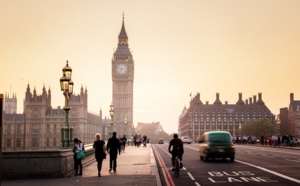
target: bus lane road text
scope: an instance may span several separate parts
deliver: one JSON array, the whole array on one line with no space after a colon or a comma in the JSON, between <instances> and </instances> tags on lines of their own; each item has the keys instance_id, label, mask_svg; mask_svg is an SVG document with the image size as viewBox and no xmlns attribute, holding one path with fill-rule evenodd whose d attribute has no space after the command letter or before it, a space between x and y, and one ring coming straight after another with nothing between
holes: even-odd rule
<instances>
[{"instance_id":1,"label":"bus lane road text","mask_svg":"<svg viewBox=\"0 0 300 186\"><path fill-rule=\"evenodd\" d=\"M264 183L269 182L278 182L278 180L272 180L271 178L267 177L261 177L255 176L255 174L249 171L229 171L231 172L225 171L210 171L212 172L208 172L209 177L207 178L213 183L223 183L242 182L260 182Z\"/></svg>"}]
</instances>

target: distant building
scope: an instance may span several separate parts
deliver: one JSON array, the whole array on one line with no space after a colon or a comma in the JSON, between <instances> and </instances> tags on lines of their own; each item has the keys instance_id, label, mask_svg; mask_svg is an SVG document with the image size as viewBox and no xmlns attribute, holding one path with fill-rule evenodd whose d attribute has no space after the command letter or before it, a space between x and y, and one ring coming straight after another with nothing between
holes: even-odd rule
<instances>
[{"instance_id":1,"label":"distant building","mask_svg":"<svg viewBox=\"0 0 300 186\"><path fill-rule=\"evenodd\" d=\"M207 101L204 105L200 99L200 93L197 94L190 102L189 108L184 107L184 108L179 118L179 133L183 136L188 136L195 141L198 141L203 133L209 131L214 131L219 130L226 131L230 132L232 136L239 136L239 125L243 126L248 120L258 120L263 118L267 118L271 123L274 123L274 116L264 103L262 99L262 95L260 92L258 95L258 101L256 95L248 100L242 101L242 93L239 93L238 101L234 104L229 104L226 100L224 105L220 100L219 93L216 94L216 99L214 103L210 105Z\"/></svg>"},{"instance_id":2,"label":"distant building","mask_svg":"<svg viewBox=\"0 0 300 186\"><path fill-rule=\"evenodd\" d=\"M5 114L10 114L17 113L17 97L15 93L14 92L11 98L9 94L5 94L4 105L4 110Z\"/></svg>"},{"instance_id":3,"label":"distant building","mask_svg":"<svg viewBox=\"0 0 300 186\"><path fill-rule=\"evenodd\" d=\"M36 90L31 93L29 85L28 84L25 94L23 114L11 113L4 114L3 133L3 141L2 146L4 151L17 150L43 150L61 148L61 129L65 124L65 111L59 107L55 109L52 108L51 103L51 90L46 91L45 87L43 86L42 95L37 95ZM80 95L71 95L69 102L71 109L69 113L69 123L70 127L73 127L73 136L78 138L86 144L94 142L96 132L102 133L103 128L102 125L102 113L101 111L97 114L88 113L88 98L87 89L84 90L82 86L81 88Z\"/></svg>"},{"instance_id":4,"label":"distant building","mask_svg":"<svg viewBox=\"0 0 300 186\"><path fill-rule=\"evenodd\" d=\"M294 95L292 92L290 95L290 101L288 109L288 117L286 118L285 112L281 112L281 110L280 109L280 114L281 126L280 124L281 131L283 134L295 136L299 138L300 136L300 100L294 100ZM285 128L289 129L290 130L285 130ZM284 109L286 108L281 108Z\"/></svg>"},{"instance_id":5,"label":"distant building","mask_svg":"<svg viewBox=\"0 0 300 186\"><path fill-rule=\"evenodd\" d=\"M280 134L285 135L291 134L291 129L288 116L288 111L289 113L288 107L284 107L286 108L280 108L280 112L279 116L280 120Z\"/></svg>"},{"instance_id":6,"label":"distant building","mask_svg":"<svg viewBox=\"0 0 300 186\"><path fill-rule=\"evenodd\" d=\"M164 132L164 131L160 123L161 122L156 122L148 123L138 122L137 125L136 129L138 130L136 131L142 131L144 126L152 126L154 129L155 127L155 129L154 133L157 134L160 132Z\"/></svg>"}]
</instances>

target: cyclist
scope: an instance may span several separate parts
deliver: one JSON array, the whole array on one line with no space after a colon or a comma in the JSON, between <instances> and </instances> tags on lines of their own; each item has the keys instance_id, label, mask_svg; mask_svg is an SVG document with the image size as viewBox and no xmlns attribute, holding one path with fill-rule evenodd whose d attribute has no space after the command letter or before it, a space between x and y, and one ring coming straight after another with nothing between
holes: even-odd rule
<instances>
[{"instance_id":1,"label":"cyclist","mask_svg":"<svg viewBox=\"0 0 300 186\"><path fill-rule=\"evenodd\" d=\"M124 136L120 139L121 143L121 148L123 151L124 153L127 139L125 135L122 135Z\"/></svg>"},{"instance_id":2,"label":"cyclist","mask_svg":"<svg viewBox=\"0 0 300 186\"><path fill-rule=\"evenodd\" d=\"M169 149L169 151L172 155L171 161L172 163L172 170L176 169L175 168L175 159L178 154L179 157L181 162L182 160L182 156L184 152L183 144L182 140L178 138L178 134L174 134L173 137L174 138L170 141L168 151ZM182 168L182 162L180 165L180 168ZM172 145L172 149L171 151L171 147Z\"/></svg>"}]
</instances>

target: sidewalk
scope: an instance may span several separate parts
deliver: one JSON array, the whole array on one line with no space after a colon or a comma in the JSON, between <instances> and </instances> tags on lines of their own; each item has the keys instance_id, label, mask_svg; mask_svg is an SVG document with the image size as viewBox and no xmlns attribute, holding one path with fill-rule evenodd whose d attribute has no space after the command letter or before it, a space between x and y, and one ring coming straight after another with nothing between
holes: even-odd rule
<instances>
[{"instance_id":1,"label":"sidewalk","mask_svg":"<svg viewBox=\"0 0 300 186\"><path fill-rule=\"evenodd\" d=\"M136 186L161 186L161 182L157 168L157 167L151 144L148 144L147 147L142 147L126 146L125 152L118 156L117 161L117 172L109 172L109 156L108 154L107 159L103 160L103 164L101 173L101 177L98 177L97 166L97 162L94 162L84 167L83 168L83 176L73 176L65 178L57 178L35 179L11 180L2 180L1 183L2 186L30 186L34 185L43 186L58 186L62 185L67 186L87 186L106 185L127 186L131 185Z\"/></svg>"}]
</instances>

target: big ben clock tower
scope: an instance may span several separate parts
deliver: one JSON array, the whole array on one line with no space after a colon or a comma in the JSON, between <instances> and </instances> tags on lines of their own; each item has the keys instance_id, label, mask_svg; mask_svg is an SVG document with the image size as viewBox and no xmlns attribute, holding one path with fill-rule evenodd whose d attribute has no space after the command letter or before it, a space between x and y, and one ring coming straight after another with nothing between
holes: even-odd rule
<instances>
[{"instance_id":1,"label":"big ben clock tower","mask_svg":"<svg viewBox=\"0 0 300 186\"><path fill-rule=\"evenodd\" d=\"M134 71L134 62L133 57L130 50L128 46L128 37L125 29L124 20L124 13L123 15L122 27L118 39L118 46L113 55L112 62L112 104L114 105L113 130L117 132L117 135L130 134L131 126L133 123L133 93Z\"/></svg>"}]
</instances>

